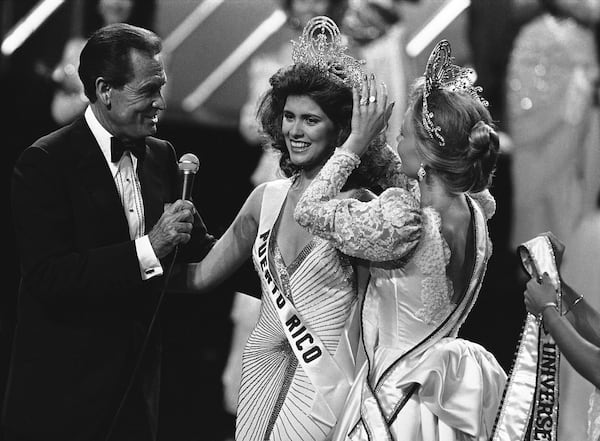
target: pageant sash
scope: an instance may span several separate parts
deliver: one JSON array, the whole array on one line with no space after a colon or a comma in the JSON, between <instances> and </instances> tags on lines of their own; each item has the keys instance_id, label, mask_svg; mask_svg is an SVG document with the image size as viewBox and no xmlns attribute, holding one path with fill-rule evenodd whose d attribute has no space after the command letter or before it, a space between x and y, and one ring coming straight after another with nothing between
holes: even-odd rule
<instances>
[{"instance_id":1,"label":"pageant sash","mask_svg":"<svg viewBox=\"0 0 600 441\"><path fill-rule=\"evenodd\" d=\"M550 334L545 331L540 320L528 312L513 367L506 386L502 403L499 410L491 441L557 441L559 374L560 353ZM555 288L560 288L560 280L551 241L546 236L540 235L520 245L518 251L524 268L531 277L537 278L544 273L548 273ZM561 303L560 294L557 303L560 312Z\"/></svg>"},{"instance_id":2,"label":"pageant sash","mask_svg":"<svg viewBox=\"0 0 600 441\"><path fill-rule=\"evenodd\" d=\"M269 245L272 230L286 197L291 182L287 179L268 183L264 191L259 228L259 232L253 251L260 267L259 276L264 289L263 301L271 302L276 312L289 343L299 363L323 400L315 400L310 414L333 428L340 413L352 382L351 372L347 372L338 365L318 336L286 297L271 273L269 259Z\"/></svg>"},{"instance_id":3,"label":"pageant sash","mask_svg":"<svg viewBox=\"0 0 600 441\"><path fill-rule=\"evenodd\" d=\"M472 276L467 290L457 305L445 320L433 332L389 366L373 388L367 381L363 388L363 398L361 408L361 421L355 427L350 437L353 441L365 439L383 440L392 439L389 428L395 420L398 414L416 389L412 384L402 389L398 389L397 385L402 383L402 378L406 376L406 372L403 361L410 357L417 357L425 352L443 338L453 334L463 322L476 301L486 269L489 244L485 217L480 207L469 198L470 205L474 214L475 238L475 250L476 256ZM370 434L369 438L364 438L366 431Z\"/></svg>"}]
</instances>

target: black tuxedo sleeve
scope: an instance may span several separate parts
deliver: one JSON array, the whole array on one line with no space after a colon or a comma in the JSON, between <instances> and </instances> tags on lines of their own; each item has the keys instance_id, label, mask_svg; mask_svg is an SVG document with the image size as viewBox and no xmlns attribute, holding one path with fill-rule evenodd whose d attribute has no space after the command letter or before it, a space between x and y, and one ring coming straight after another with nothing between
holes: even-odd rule
<instances>
[{"instance_id":1,"label":"black tuxedo sleeve","mask_svg":"<svg viewBox=\"0 0 600 441\"><path fill-rule=\"evenodd\" d=\"M197 262L203 259L213 247L217 240L214 236L209 233L203 220L200 215L196 215L190 241L180 248L177 262Z\"/></svg>"},{"instance_id":2,"label":"black tuxedo sleeve","mask_svg":"<svg viewBox=\"0 0 600 441\"><path fill-rule=\"evenodd\" d=\"M106 186L80 180L76 166L51 154L45 145L27 148L16 163L12 182L12 196L13 218L20 257L23 289L45 304L93 305L131 297L141 286L142 282L134 242L129 240L121 206L110 175L103 164L97 169L86 170L87 175L103 174L106 180ZM99 203L92 207L92 199Z\"/></svg>"}]
</instances>

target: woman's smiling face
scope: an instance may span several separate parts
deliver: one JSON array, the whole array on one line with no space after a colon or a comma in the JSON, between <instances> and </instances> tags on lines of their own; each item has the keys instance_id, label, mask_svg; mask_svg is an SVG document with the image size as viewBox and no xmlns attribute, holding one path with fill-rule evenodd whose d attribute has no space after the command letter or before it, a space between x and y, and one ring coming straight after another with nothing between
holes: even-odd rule
<instances>
[{"instance_id":1,"label":"woman's smiling face","mask_svg":"<svg viewBox=\"0 0 600 441\"><path fill-rule=\"evenodd\" d=\"M292 95L287 98L284 108L282 122L282 131L291 160L295 165L308 169L323 165L329 157L334 145L336 137L334 124L317 103L309 97L304 95Z\"/></svg>"}]
</instances>

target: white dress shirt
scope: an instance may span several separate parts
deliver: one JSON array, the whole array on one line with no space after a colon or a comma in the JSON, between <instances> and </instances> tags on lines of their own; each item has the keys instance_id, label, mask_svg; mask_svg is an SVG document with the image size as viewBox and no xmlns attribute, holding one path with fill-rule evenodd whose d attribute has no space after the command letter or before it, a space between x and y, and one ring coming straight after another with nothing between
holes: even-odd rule
<instances>
[{"instance_id":1,"label":"white dress shirt","mask_svg":"<svg viewBox=\"0 0 600 441\"><path fill-rule=\"evenodd\" d=\"M137 166L137 158L126 151L119 162L115 163L111 162L111 140L112 136L99 122L93 113L91 107L87 106L84 117L104 156L115 180L115 184L120 195L129 227L131 240L135 240L135 244L142 280L146 280L163 274L163 269L150 243L148 235L144 235L145 223L143 201L138 177L135 171Z\"/></svg>"}]
</instances>

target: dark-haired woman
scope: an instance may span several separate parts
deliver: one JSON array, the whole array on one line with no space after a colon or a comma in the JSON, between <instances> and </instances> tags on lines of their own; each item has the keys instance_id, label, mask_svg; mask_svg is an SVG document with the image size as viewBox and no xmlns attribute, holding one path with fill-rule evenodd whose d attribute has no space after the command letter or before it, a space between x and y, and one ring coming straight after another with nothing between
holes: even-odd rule
<instances>
[{"instance_id":1,"label":"dark-haired woman","mask_svg":"<svg viewBox=\"0 0 600 441\"><path fill-rule=\"evenodd\" d=\"M329 241L316 237L298 225L292 216L299 198L330 156L349 137L353 104L352 85L347 81L356 65L351 63L341 66L334 62L341 53L335 46L319 55L330 58L332 68L305 60L280 70L270 78L270 86L259 106L259 120L271 147L279 152L281 172L287 177L258 185L249 196L233 223L202 262L190 268L190 289L202 291L210 289L230 275L251 255L262 285L262 293L259 317L244 349L236 422L236 440L329 441L354 377L356 349L358 345L357 311L360 283L354 260L338 250ZM359 171L343 196L365 199L371 193L361 189L360 176L368 176ZM378 131L382 130L384 117L380 115L372 120Z\"/></svg>"},{"instance_id":2,"label":"dark-haired woman","mask_svg":"<svg viewBox=\"0 0 600 441\"><path fill-rule=\"evenodd\" d=\"M81 82L77 74L80 54L91 32L104 26L122 22L151 29L152 16L154 9L154 0L144 2L133 0L96 0L86 4L84 27L88 28L83 35L74 36L66 42L61 60L52 72L52 78L57 87L51 105L51 115L57 125L62 126L71 122L83 113L88 104Z\"/></svg>"},{"instance_id":3,"label":"dark-haired woman","mask_svg":"<svg viewBox=\"0 0 600 441\"><path fill-rule=\"evenodd\" d=\"M416 83L399 138L398 154L389 147L378 148L379 162L388 165L381 175L381 183L387 187L377 198L367 202L339 198L339 190L352 170L360 164L368 143L361 137L369 134L361 129L364 116L381 104L374 83L361 95L373 97L368 100L354 99L353 135L330 159L306 191L296 207L295 218L311 232L329 240L344 253L370 261L370 278L362 310L362 330L366 360L360 367L333 440L487 440L491 432L506 379L505 373L493 355L477 344L456 337L477 297L492 249L486 223L495 211L495 203L488 191L499 150L499 141L489 113L473 87L463 87L468 80L463 69L452 66L448 42L441 42L432 53L425 76ZM420 234L405 238L405 248L391 246L411 221ZM421 214L407 220L415 209Z\"/></svg>"}]
</instances>

